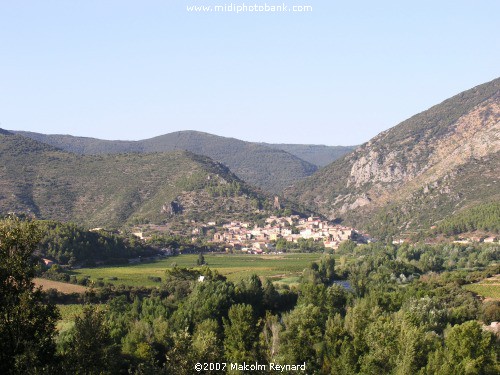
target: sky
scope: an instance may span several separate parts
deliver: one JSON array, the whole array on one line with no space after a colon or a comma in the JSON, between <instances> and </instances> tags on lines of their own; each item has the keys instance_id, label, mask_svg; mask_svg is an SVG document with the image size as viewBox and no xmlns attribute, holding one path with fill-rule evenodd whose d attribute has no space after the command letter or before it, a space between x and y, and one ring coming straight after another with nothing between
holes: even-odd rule
<instances>
[{"instance_id":1,"label":"sky","mask_svg":"<svg viewBox=\"0 0 500 375\"><path fill-rule=\"evenodd\" d=\"M500 1L443 0L435 1L240 0L83 0L28 0L18 1L0 0L0 128L111 139L137 140L181 130L196 130L249 141L337 145L351 145L363 143L380 132L460 92L500 76ZM284 3L291 11L293 6L310 6L311 12L263 12L214 12L214 6L249 6L280 5ZM192 6L212 6L212 12L187 11Z\"/></svg>"}]
</instances>

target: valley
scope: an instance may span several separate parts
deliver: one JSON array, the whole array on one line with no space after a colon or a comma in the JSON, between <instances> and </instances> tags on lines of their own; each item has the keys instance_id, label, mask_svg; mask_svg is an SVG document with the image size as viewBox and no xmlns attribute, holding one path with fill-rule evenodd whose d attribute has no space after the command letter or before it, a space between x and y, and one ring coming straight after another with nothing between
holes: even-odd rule
<instances>
[{"instance_id":1,"label":"valley","mask_svg":"<svg viewBox=\"0 0 500 375\"><path fill-rule=\"evenodd\" d=\"M500 78L457 95L385 131L358 147L252 143L193 131L176 132L140 141L109 141L90 138L0 130L0 297L0 336L18 338L22 349L5 346L0 372L21 366L34 367L24 354L37 358L42 373L76 373L90 366L89 374L193 374L194 364L222 361L302 364L310 374L424 374L499 373L500 302L499 298L500 164Z\"/></svg>"}]
</instances>

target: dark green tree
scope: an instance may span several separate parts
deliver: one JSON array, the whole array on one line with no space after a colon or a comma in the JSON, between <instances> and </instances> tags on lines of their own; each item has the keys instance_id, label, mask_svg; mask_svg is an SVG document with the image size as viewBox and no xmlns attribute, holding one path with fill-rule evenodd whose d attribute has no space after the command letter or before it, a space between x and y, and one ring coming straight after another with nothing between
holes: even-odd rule
<instances>
[{"instance_id":1,"label":"dark green tree","mask_svg":"<svg viewBox=\"0 0 500 375\"><path fill-rule=\"evenodd\" d=\"M255 316L260 316L264 314L263 307L263 292L262 283L260 279L256 274L252 274L251 276L240 281L237 285L236 292L237 290L237 302L242 303L248 304L252 306Z\"/></svg>"},{"instance_id":2,"label":"dark green tree","mask_svg":"<svg viewBox=\"0 0 500 375\"><path fill-rule=\"evenodd\" d=\"M236 304L231 307L228 314L228 319L224 321L224 332L225 336L224 345L226 359L230 362L242 363L247 362L251 363L260 360L259 345L259 330L253 312L252 306L245 304Z\"/></svg>"},{"instance_id":3,"label":"dark green tree","mask_svg":"<svg viewBox=\"0 0 500 375\"><path fill-rule=\"evenodd\" d=\"M334 279L335 275L335 260L333 256L331 255L324 255L320 260L319 264L319 268L318 271L324 283L327 284L331 283Z\"/></svg>"},{"instance_id":4,"label":"dark green tree","mask_svg":"<svg viewBox=\"0 0 500 375\"><path fill-rule=\"evenodd\" d=\"M326 369L333 373L332 371L332 366L339 365L339 359L341 352L342 345L345 339L348 339L348 335L346 330L344 328L344 323L340 314L335 314L334 316L330 316L327 321L326 324L324 336L324 346L323 350L325 358L324 357L323 369Z\"/></svg>"},{"instance_id":5,"label":"dark green tree","mask_svg":"<svg viewBox=\"0 0 500 375\"><path fill-rule=\"evenodd\" d=\"M483 331L480 325L475 321L468 321L468 322L448 328L445 332L444 346L435 352L433 356L429 358L429 362L426 369L427 374L433 373L446 375L459 374L496 374L500 373L500 367L497 357L499 348L497 342L492 333Z\"/></svg>"},{"instance_id":6,"label":"dark green tree","mask_svg":"<svg viewBox=\"0 0 500 375\"><path fill-rule=\"evenodd\" d=\"M268 279L266 279L263 288L262 302L264 309L272 312L276 312L279 308L280 299L280 295L274 286L272 282Z\"/></svg>"},{"instance_id":7,"label":"dark green tree","mask_svg":"<svg viewBox=\"0 0 500 375\"><path fill-rule=\"evenodd\" d=\"M55 331L55 325L59 316L57 309L54 305L46 303L41 289L34 287L33 279L35 275L37 261L33 255L40 238L40 234L34 222L21 220L15 217L10 217L0 222L0 374L32 374L50 372L50 366L54 365L55 351L54 335Z\"/></svg>"},{"instance_id":8,"label":"dark green tree","mask_svg":"<svg viewBox=\"0 0 500 375\"><path fill-rule=\"evenodd\" d=\"M481 317L483 321L485 324L489 324L492 322L496 321L500 321L500 301L487 301L489 302L485 302L482 306L481 313Z\"/></svg>"},{"instance_id":9,"label":"dark green tree","mask_svg":"<svg viewBox=\"0 0 500 375\"><path fill-rule=\"evenodd\" d=\"M82 315L75 318L75 325L70 339L64 349L65 361L65 369L66 373L91 375L96 374L110 374L116 372L118 356L117 348L113 343L109 330L105 322L105 315L103 311L97 310L96 306L88 305L83 308Z\"/></svg>"},{"instance_id":10,"label":"dark green tree","mask_svg":"<svg viewBox=\"0 0 500 375\"><path fill-rule=\"evenodd\" d=\"M283 318L285 329L280 336L281 346L280 350L282 359L280 363L289 364L301 364L306 362L307 373L316 373L321 367L319 359L319 354L322 349L322 332L324 329L324 323L321 316L320 308L310 304L308 305L299 305Z\"/></svg>"},{"instance_id":11,"label":"dark green tree","mask_svg":"<svg viewBox=\"0 0 500 375\"><path fill-rule=\"evenodd\" d=\"M200 251L197 261L197 265L200 266L201 266L206 264L204 255Z\"/></svg>"}]
</instances>

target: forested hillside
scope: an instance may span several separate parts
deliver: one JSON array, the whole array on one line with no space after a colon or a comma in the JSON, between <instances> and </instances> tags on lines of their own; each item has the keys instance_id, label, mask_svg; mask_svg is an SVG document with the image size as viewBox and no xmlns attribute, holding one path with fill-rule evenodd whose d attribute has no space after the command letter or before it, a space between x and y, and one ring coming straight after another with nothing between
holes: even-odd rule
<instances>
[{"instance_id":1,"label":"forested hillside","mask_svg":"<svg viewBox=\"0 0 500 375\"><path fill-rule=\"evenodd\" d=\"M15 132L22 135L73 153L95 155L100 154L165 152L183 150L206 156L227 166L240 178L250 184L274 193L280 192L286 187L312 174L317 170L317 166L281 149L260 144L238 140L195 131L181 131L139 141L112 141L65 135L48 135L29 132Z\"/></svg>"},{"instance_id":2,"label":"forested hillside","mask_svg":"<svg viewBox=\"0 0 500 375\"><path fill-rule=\"evenodd\" d=\"M440 233L450 236L468 232L481 231L487 233L491 233L500 234L500 202L495 202L493 203L485 203L462 211L453 216L449 217L438 223L436 227L431 232L435 234Z\"/></svg>"},{"instance_id":3,"label":"forested hillside","mask_svg":"<svg viewBox=\"0 0 500 375\"><path fill-rule=\"evenodd\" d=\"M62 221L73 221L88 227L120 227L127 223L160 223L172 221L195 220L209 221L251 217L259 210L272 210L272 199L258 192L232 174L227 167L208 158L183 151L143 154L122 154L85 156L64 152L50 146L19 135L0 135L0 213L14 212L34 215L38 218Z\"/></svg>"},{"instance_id":4,"label":"forested hillside","mask_svg":"<svg viewBox=\"0 0 500 375\"><path fill-rule=\"evenodd\" d=\"M151 247L146 245L133 235L126 236L104 230L98 230L88 231L77 225L72 223L61 223L53 221L37 221L38 230L41 234L41 238L37 253L44 258L48 258L59 264L68 264L71 266L77 264L94 264L95 261L105 261L109 263L128 263L128 258L133 258L139 256L155 255L158 252Z\"/></svg>"}]
</instances>

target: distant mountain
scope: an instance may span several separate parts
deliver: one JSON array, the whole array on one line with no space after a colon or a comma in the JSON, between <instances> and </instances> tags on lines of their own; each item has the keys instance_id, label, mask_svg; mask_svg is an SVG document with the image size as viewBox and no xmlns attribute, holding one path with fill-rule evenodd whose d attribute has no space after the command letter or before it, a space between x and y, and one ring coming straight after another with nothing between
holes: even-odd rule
<instances>
[{"instance_id":1,"label":"distant mountain","mask_svg":"<svg viewBox=\"0 0 500 375\"><path fill-rule=\"evenodd\" d=\"M18 135L13 135L1 133L0 138L0 214L11 212L32 214L39 218L63 221L72 221L88 226L120 227L125 224L144 223L180 222L186 220L209 221L251 217L260 209L272 211L274 199L255 190L237 177L225 166L208 158L185 151L165 153L96 155L80 155L62 151L52 146Z\"/></svg>"},{"instance_id":2,"label":"distant mountain","mask_svg":"<svg viewBox=\"0 0 500 375\"><path fill-rule=\"evenodd\" d=\"M14 131L16 133L59 148L66 151L82 154L148 153L184 150L209 157L226 165L240 178L250 184L261 188L266 191L277 193L299 180L311 175L317 170L317 166L279 148L275 148L260 144L238 140L195 131L180 131L140 141L113 141L65 135L48 135L30 132Z\"/></svg>"},{"instance_id":3,"label":"distant mountain","mask_svg":"<svg viewBox=\"0 0 500 375\"><path fill-rule=\"evenodd\" d=\"M484 203L500 201L500 78L459 94L381 133L349 154L327 166L311 177L298 183L284 194L318 210L331 218L338 218L376 234L384 236L428 227L454 213Z\"/></svg>"},{"instance_id":4,"label":"distant mountain","mask_svg":"<svg viewBox=\"0 0 500 375\"><path fill-rule=\"evenodd\" d=\"M324 145L290 144L272 144L262 143L262 144L272 148L279 149L287 152L298 157L299 158L317 166L322 167L327 165L340 158L346 154L351 152L358 146L328 146Z\"/></svg>"}]
</instances>

